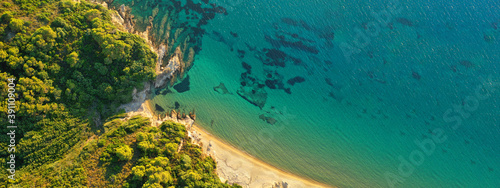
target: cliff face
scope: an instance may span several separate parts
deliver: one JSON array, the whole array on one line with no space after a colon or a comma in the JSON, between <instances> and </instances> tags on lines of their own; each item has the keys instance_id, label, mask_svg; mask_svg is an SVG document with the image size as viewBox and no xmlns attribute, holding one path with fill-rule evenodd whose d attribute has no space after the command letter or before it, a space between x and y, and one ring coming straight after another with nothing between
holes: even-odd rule
<instances>
[{"instance_id":1,"label":"cliff face","mask_svg":"<svg viewBox=\"0 0 500 188\"><path fill-rule=\"evenodd\" d=\"M130 1L122 0L107 0L106 2L110 8L116 10L119 14L114 20L122 22L123 28L131 33L137 34L148 40L153 49L158 55L158 63L156 68L157 78L153 87L158 88L173 84L178 78L182 79L184 75L193 65L194 57L200 50L202 36L205 32L201 27L206 24L218 14L225 14L225 8L211 4L206 1L194 2L193 0L189 0L184 4L176 0L171 1L149 0L134 0Z\"/></svg>"}]
</instances>

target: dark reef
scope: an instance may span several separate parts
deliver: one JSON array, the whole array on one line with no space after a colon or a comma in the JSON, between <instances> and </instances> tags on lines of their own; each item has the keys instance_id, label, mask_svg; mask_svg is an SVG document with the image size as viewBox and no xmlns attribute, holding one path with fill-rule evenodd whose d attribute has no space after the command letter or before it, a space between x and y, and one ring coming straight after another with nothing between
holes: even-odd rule
<instances>
[{"instance_id":1,"label":"dark reef","mask_svg":"<svg viewBox=\"0 0 500 188\"><path fill-rule=\"evenodd\" d=\"M260 116L259 114L259 119L260 119L268 123L269 124L273 125L278 122L277 121L277 120L271 117L268 117L263 114L261 114Z\"/></svg>"},{"instance_id":2,"label":"dark reef","mask_svg":"<svg viewBox=\"0 0 500 188\"><path fill-rule=\"evenodd\" d=\"M294 83L301 83L305 81L305 79L303 77L297 76L293 78L292 78L287 81L287 83L293 86L294 85L296 84Z\"/></svg>"},{"instance_id":3,"label":"dark reef","mask_svg":"<svg viewBox=\"0 0 500 188\"><path fill-rule=\"evenodd\" d=\"M121 16L125 21L124 25L131 32L142 32L149 30L149 38L152 42L155 49L160 50L162 45L166 46L164 55L161 59L163 68L173 56L178 55L180 60L180 66L179 70L175 72L173 80L184 76L187 71L191 68L194 60L194 56L201 51L201 44L203 36L206 33L202 26L207 25L209 20L213 19L219 14L226 15L228 14L225 8L214 4L209 4L208 0L197 1L191 0L186 0L184 4L180 1L134 1L114 0L107 2L108 6L118 11ZM217 36L217 33L210 33L210 36ZM220 36L218 39L224 41L224 37Z\"/></svg>"},{"instance_id":4,"label":"dark reef","mask_svg":"<svg viewBox=\"0 0 500 188\"><path fill-rule=\"evenodd\" d=\"M458 63L461 65L467 68L471 68L475 65L470 61L466 60L462 60Z\"/></svg>"},{"instance_id":5,"label":"dark reef","mask_svg":"<svg viewBox=\"0 0 500 188\"><path fill-rule=\"evenodd\" d=\"M172 92L169 88L163 88L161 89L156 89L155 91L155 95L165 95L169 93L173 93Z\"/></svg>"},{"instance_id":6,"label":"dark reef","mask_svg":"<svg viewBox=\"0 0 500 188\"><path fill-rule=\"evenodd\" d=\"M285 67L285 59L287 56L287 54L277 49L265 49L264 52L265 50L266 57L270 59L270 61L267 61L266 65L275 66Z\"/></svg>"},{"instance_id":7,"label":"dark reef","mask_svg":"<svg viewBox=\"0 0 500 188\"><path fill-rule=\"evenodd\" d=\"M237 38L238 36L238 34L231 31L230 33L233 37Z\"/></svg>"},{"instance_id":8,"label":"dark reef","mask_svg":"<svg viewBox=\"0 0 500 188\"><path fill-rule=\"evenodd\" d=\"M160 105L156 104L155 105L155 110L160 112L164 112L165 111Z\"/></svg>"},{"instance_id":9,"label":"dark reef","mask_svg":"<svg viewBox=\"0 0 500 188\"><path fill-rule=\"evenodd\" d=\"M417 80L420 80L421 78L420 74L418 72L412 71L412 77Z\"/></svg>"},{"instance_id":10,"label":"dark reef","mask_svg":"<svg viewBox=\"0 0 500 188\"><path fill-rule=\"evenodd\" d=\"M267 98L267 93L264 88L263 86L264 84L258 79L254 77L249 73L249 68L248 71L241 74L240 82L241 84L240 88L237 90L237 94L250 103L260 108L261 109L265 106Z\"/></svg>"},{"instance_id":11,"label":"dark reef","mask_svg":"<svg viewBox=\"0 0 500 188\"><path fill-rule=\"evenodd\" d=\"M221 82L218 86L213 87L213 89L214 91L219 93L222 94L231 94L228 90L224 84L224 83Z\"/></svg>"},{"instance_id":12,"label":"dark reef","mask_svg":"<svg viewBox=\"0 0 500 188\"><path fill-rule=\"evenodd\" d=\"M396 21L401 24L404 25L411 27L414 26L413 22L408 19L399 17L400 18L396 18Z\"/></svg>"},{"instance_id":13,"label":"dark reef","mask_svg":"<svg viewBox=\"0 0 500 188\"><path fill-rule=\"evenodd\" d=\"M274 39L270 36L269 35L265 35L265 40L270 43L273 47L277 48L282 47L287 47L303 51L314 54L318 54L319 52L320 51L316 48L317 47L305 45L303 41L287 41L282 35L278 35L277 38L279 39Z\"/></svg>"},{"instance_id":14,"label":"dark reef","mask_svg":"<svg viewBox=\"0 0 500 188\"><path fill-rule=\"evenodd\" d=\"M190 86L189 75L187 75L186 78L185 78L179 83L173 86L173 87L177 92L182 93L190 90Z\"/></svg>"},{"instance_id":15,"label":"dark reef","mask_svg":"<svg viewBox=\"0 0 500 188\"><path fill-rule=\"evenodd\" d=\"M327 83L328 85L333 87L334 86L330 78L325 78L326 85Z\"/></svg>"},{"instance_id":16,"label":"dark reef","mask_svg":"<svg viewBox=\"0 0 500 188\"><path fill-rule=\"evenodd\" d=\"M245 58L244 57L246 52L243 50L237 50L238 54L238 57L241 59Z\"/></svg>"},{"instance_id":17,"label":"dark reef","mask_svg":"<svg viewBox=\"0 0 500 188\"><path fill-rule=\"evenodd\" d=\"M242 65L244 69L245 69L248 74L251 74L251 69L252 69L251 65L250 65L247 63L246 62L242 62Z\"/></svg>"}]
</instances>

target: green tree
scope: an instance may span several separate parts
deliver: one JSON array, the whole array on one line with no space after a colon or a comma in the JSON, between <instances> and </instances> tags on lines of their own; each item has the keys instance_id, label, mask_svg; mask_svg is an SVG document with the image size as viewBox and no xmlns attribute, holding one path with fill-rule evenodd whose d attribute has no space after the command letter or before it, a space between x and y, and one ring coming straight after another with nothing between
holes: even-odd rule
<instances>
[{"instance_id":1,"label":"green tree","mask_svg":"<svg viewBox=\"0 0 500 188\"><path fill-rule=\"evenodd\" d=\"M132 168L133 179L134 178L136 180L142 180L142 179L145 175L145 167L141 165L142 166L136 166Z\"/></svg>"},{"instance_id":2,"label":"green tree","mask_svg":"<svg viewBox=\"0 0 500 188\"><path fill-rule=\"evenodd\" d=\"M8 55L6 51L0 49L0 61L2 61L6 59L7 59Z\"/></svg>"},{"instance_id":3,"label":"green tree","mask_svg":"<svg viewBox=\"0 0 500 188\"><path fill-rule=\"evenodd\" d=\"M122 146L115 148L115 153L120 160L128 160L132 159L133 155L133 149L129 147L131 146L126 145L122 145Z\"/></svg>"},{"instance_id":4,"label":"green tree","mask_svg":"<svg viewBox=\"0 0 500 188\"><path fill-rule=\"evenodd\" d=\"M70 67L77 68L81 67L81 63L79 66L78 61L79 61L78 57L78 53L74 52L71 53L67 56L66 61L70 66Z\"/></svg>"},{"instance_id":5,"label":"green tree","mask_svg":"<svg viewBox=\"0 0 500 188\"><path fill-rule=\"evenodd\" d=\"M90 9L92 10L87 11L84 16L85 16L87 22L88 20L89 22L93 20L95 18L99 18L101 14L101 12L100 11L95 9Z\"/></svg>"},{"instance_id":6,"label":"green tree","mask_svg":"<svg viewBox=\"0 0 500 188\"><path fill-rule=\"evenodd\" d=\"M13 17L12 12L8 11L4 12L0 18L1 22L4 23L10 23L10 22Z\"/></svg>"},{"instance_id":7,"label":"green tree","mask_svg":"<svg viewBox=\"0 0 500 188\"><path fill-rule=\"evenodd\" d=\"M162 172L156 173L149 177L149 178L148 182L155 183L159 183L163 185L170 185L172 183L173 179L171 175L168 171L164 171Z\"/></svg>"},{"instance_id":8,"label":"green tree","mask_svg":"<svg viewBox=\"0 0 500 188\"><path fill-rule=\"evenodd\" d=\"M20 19L13 18L10 20L9 27L13 32L18 32L22 31L24 27L23 24L24 26L24 21Z\"/></svg>"}]
</instances>

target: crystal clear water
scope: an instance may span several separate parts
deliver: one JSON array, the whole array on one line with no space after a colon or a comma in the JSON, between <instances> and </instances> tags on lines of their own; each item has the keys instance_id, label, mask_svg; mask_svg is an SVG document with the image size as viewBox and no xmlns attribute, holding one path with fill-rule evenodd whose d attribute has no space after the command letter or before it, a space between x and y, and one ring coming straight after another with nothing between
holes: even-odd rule
<instances>
[{"instance_id":1,"label":"crystal clear water","mask_svg":"<svg viewBox=\"0 0 500 188\"><path fill-rule=\"evenodd\" d=\"M269 1L215 0L215 3L226 8L228 16L219 15L205 26L206 31L200 52L195 58L194 65L189 72L189 90L181 93L172 88L170 93L154 97L152 101L166 109L177 108L185 112L195 109L197 116L197 122L209 131L248 153L284 170L328 184L343 187L451 187L500 187L500 3L494 0L458 1L435 0L431 1L397 1L345 0L315 1L279 0ZM250 88L248 78L255 78L267 95L267 99L262 109L252 104L237 93L239 87ZM270 63L265 49L278 49L286 54L284 66ZM242 63L250 64L251 72L242 80L242 73L247 72ZM223 82L229 93L213 89ZM304 81L291 84L287 80L300 76ZM388 17L383 16L384 10L392 14ZM378 20L372 12L381 16Z\"/></svg>"}]
</instances>

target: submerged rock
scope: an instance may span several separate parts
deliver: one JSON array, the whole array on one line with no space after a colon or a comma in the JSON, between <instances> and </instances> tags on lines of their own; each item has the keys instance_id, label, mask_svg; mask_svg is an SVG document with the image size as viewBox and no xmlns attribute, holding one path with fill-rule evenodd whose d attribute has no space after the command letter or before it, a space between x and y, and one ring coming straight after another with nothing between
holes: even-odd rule
<instances>
[{"instance_id":1,"label":"submerged rock","mask_svg":"<svg viewBox=\"0 0 500 188\"><path fill-rule=\"evenodd\" d=\"M418 72L412 71L412 77L417 80L420 80L421 78L420 74Z\"/></svg>"},{"instance_id":2,"label":"submerged rock","mask_svg":"<svg viewBox=\"0 0 500 188\"><path fill-rule=\"evenodd\" d=\"M149 44L158 53L158 65L156 70L158 83L155 83L155 87L158 88L166 86L168 82L173 83L178 78L182 78L192 65L195 56L201 49L200 47L205 30L201 26L208 24L208 21L215 18L216 14L222 14L227 15L225 8L216 5L204 0L200 1L186 0L188 1L157 1L145 0L137 1L113 0L108 2L110 8L117 10L118 14L112 19L122 24L123 28L131 33L137 34L146 40ZM178 67L169 69L172 70L167 72L166 65L173 56L178 57ZM165 67L165 70L160 69Z\"/></svg>"},{"instance_id":3,"label":"submerged rock","mask_svg":"<svg viewBox=\"0 0 500 188\"><path fill-rule=\"evenodd\" d=\"M238 34L231 31L230 34L234 37L238 37Z\"/></svg>"},{"instance_id":4,"label":"submerged rock","mask_svg":"<svg viewBox=\"0 0 500 188\"><path fill-rule=\"evenodd\" d=\"M269 60L264 64L268 65L273 66L285 67L286 64L285 61L288 55L282 51L277 49L265 49L264 51L266 56Z\"/></svg>"},{"instance_id":5,"label":"submerged rock","mask_svg":"<svg viewBox=\"0 0 500 188\"><path fill-rule=\"evenodd\" d=\"M302 40L297 41L293 41L285 40L284 36L280 35L279 34L278 39L275 39L268 35L265 35L265 40L270 43L273 47L277 48L282 47L287 47L292 48L298 50L304 51L313 54L318 54L319 52L319 50L314 46L305 44Z\"/></svg>"},{"instance_id":6,"label":"submerged rock","mask_svg":"<svg viewBox=\"0 0 500 188\"><path fill-rule=\"evenodd\" d=\"M182 93L187 91L190 90L190 86L189 75L187 76L178 84L174 85L173 87L177 92Z\"/></svg>"},{"instance_id":7,"label":"submerged rock","mask_svg":"<svg viewBox=\"0 0 500 188\"><path fill-rule=\"evenodd\" d=\"M296 84L294 83L301 83L305 81L305 79L303 77L297 76L293 78L292 78L287 81L287 83L293 86L294 85Z\"/></svg>"},{"instance_id":8,"label":"submerged rock","mask_svg":"<svg viewBox=\"0 0 500 188\"><path fill-rule=\"evenodd\" d=\"M277 121L277 120L271 117L268 117L263 114L261 114L260 116L259 114L259 119L260 119L268 123L269 124L273 125L278 122Z\"/></svg>"},{"instance_id":9,"label":"submerged rock","mask_svg":"<svg viewBox=\"0 0 500 188\"><path fill-rule=\"evenodd\" d=\"M241 85L239 89L237 90L237 94L252 104L260 108L261 109L265 106L267 98L267 93L265 90L261 81L253 77L246 72L241 74Z\"/></svg>"},{"instance_id":10,"label":"submerged rock","mask_svg":"<svg viewBox=\"0 0 500 188\"><path fill-rule=\"evenodd\" d=\"M155 105L155 111L162 112L166 111L160 106L161 105L156 104Z\"/></svg>"},{"instance_id":11,"label":"submerged rock","mask_svg":"<svg viewBox=\"0 0 500 188\"><path fill-rule=\"evenodd\" d=\"M339 95L334 93L335 92L330 91L328 94L328 98L329 97L339 102L340 102L345 98Z\"/></svg>"},{"instance_id":12,"label":"submerged rock","mask_svg":"<svg viewBox=\"0 0 500 188\"><path fill-rule=\"evenodd\" d=\"M326 85L327 83L328 85L333 87L334 85L330 78L325 78Z\"/></svg>"},{"instance_id":13,"label":"submerged rock","mask_svg":"<svg viewBox=\"0 0 500 188\"><path fill-rule=\"evenodd\" d=\"M164 89L159 89L155 90L155 94L158 95L165 95L169 93L173 93L172 92L169 88L162 88Z\"/></svg>"},{"instance_id":14,"label":"submerged rock","mask_svg":"<svg viewBox=\"0 0 500 188\"><path fill-rule=\"evenodd\" d=\"M458 63L461 65L467 68L470 68L474 66L474 64L470 61L466 60L462 60Z\"/></svg>"},{"instance_id":15,"label":"submerged rock","mask_svg":"<svg viewBox=\"0 0 500 188\"><path fill-rule=\"evenodd\" d=\"M224 84L224 83L221 82L218 86L213 87L213 90L221 94L231 94L228 90Z\"/></svg>"},{"instance_id":16,"label":"submerged rock","mask_svg":"<svg viewBox=\"0 0 500 188\"><path fill-rule=\"evenodd\" d=\"M404 25L411 27L414 26L413 22L408 19L404 18L399 17L401 18L396 18L396 21L401 24Z\"/></svg>"},{"instance_id":17,"label":"submerged rock","mask_svg":"<svg viewBox=\"0 0 500 188\"><path fill-rule=\"evenodd\" d=\"M246 52L243 50L237 50L238 54L238 58L243 59L245 55Z\"/></svg>"},{"instance_id":18,"label":"submerged rock","mask_svg":"<svg viewBox=\"0 0 500 188\"><path fill-rule=\"evenodd\" d=\"M237 94L252 104L260 108L261 109L265 106L267 98L267 93L264 89L256 87L246 87L242 86L237 90Z\"/></svg>"},{"instance_id":19,"label":"submerged rock","mask_svg":"<svg viewBox=\"0 0 500 188\"><path fill-rule=\"evenodd\" d=\"M251 72L252 66L245 62L242 62L243 69L244 68L247 72L247 73L251 74Z\"/></svg>"}]
</instances>

